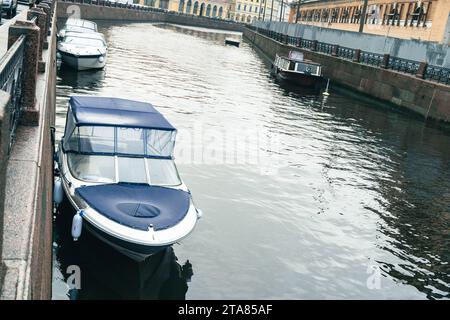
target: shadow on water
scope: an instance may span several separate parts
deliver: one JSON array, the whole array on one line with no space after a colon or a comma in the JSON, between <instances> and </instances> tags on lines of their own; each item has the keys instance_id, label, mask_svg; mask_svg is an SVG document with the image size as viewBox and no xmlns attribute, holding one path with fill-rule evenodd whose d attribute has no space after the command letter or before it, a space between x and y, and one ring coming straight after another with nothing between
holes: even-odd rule
<instances>
[{"instance_id":1,"label":"shadow on water","mask_svg":"<svg viewBox=\"0 0 450 320\"><path fill-rule=\"evenodd\" d=\"M175 299L180 300L185 299L188 288L187 284L193 275L192 266L188 259L183 265L179 264L173 248L170 247L149 258L142 262L136 262L121 254L89 233L84 229L79 240L75 242L70 236L71 222L74 211L66 199L57 212L54 224L54 232L55 242L59 244L54 247L54 254L65 282L70 288L70 284L75 284L70 266L78 266L80 271L80 289L69 289L66 294L71 300L98 299Z\"/></svg>"},{"instance_id":2,"label":"shadow on water","mask_svg":"<svg viewBox=\"0 0 450 320\"><path fill-rule=\"evenodd\" d=\"M85 89L85 90L96 91L103 86L106 71L105 69L97 70L93 70L77 71L73 69L62 64L58 71L58 75L67 87L68 86L82 90Z\"/></svg>"}]
</instances>

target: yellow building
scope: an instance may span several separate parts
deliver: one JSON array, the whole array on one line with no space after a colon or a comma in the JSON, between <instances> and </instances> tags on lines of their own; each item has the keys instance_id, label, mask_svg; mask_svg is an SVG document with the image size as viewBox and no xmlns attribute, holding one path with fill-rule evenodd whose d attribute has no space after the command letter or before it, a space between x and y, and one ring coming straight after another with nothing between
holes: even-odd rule
<instances>
[{"instance_id":1,"label":"yellow building","mask_svg":"<svg viewBox=\"0 0 450 320\"><path fill-rule=\"evenodd\" d=\"M259 20L270 21L279 21L280 15L281 4L282 4L281 0L232 0L232 4L230 10L230 15L229 19L242 22L249 23L253 21ZM285 0L284 5L287 1Z\"/></svg>"},{"instance_id":2,"label":"yellow building","mask_svg":"<svg viewBox=\"0 0 450 320\"><path fill-rule=\"evenodd\" d=\"M181 13L192 14L200 16L212 17L225 19L227 18L230 5L229 1L225 0L139 0L140 4L162 9L166 9L170 11L180 12Z\"/></svg>"},{"instance_id":3,"label":"yellow building","mask_svg":"<svg viewBox=\"0 0 450 320\"><path fill-rule=\"evenodd\" d=\"M368 0L365 22L363 32L401 38L426 40L427 41L448 42L447 34L449 26L450 0L429 0L425 1L411 0ZM289 22L313 25L322 27L352 31L358 31L363 9L363 0L302 0L298 8L298 1L292 4L289 18Z\"/></svg>"}]
</instances>

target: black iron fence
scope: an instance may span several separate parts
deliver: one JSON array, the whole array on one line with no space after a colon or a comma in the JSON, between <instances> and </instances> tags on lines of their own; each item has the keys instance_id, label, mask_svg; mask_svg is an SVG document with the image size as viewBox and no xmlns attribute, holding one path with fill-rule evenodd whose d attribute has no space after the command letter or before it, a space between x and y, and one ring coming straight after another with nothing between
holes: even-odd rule
<instances>
[{"instance_id":1,"label":"black iron fence","mask_svg":"<svg viewBox=\"0 0 450 320\"><path fill-rule=\"evenodd\" d=\"M299 37L290 36L270 30L254 27L256 26L247 26L248 28L272 39L287 45L318 52L338 57L355 62L384 68L413 75L428 80L438 82L443 84L450 85L450 69L443 67L431 65L424 62L420 62L391 56L388 54L381 54L363 51L354 48L342 47L338 45L321 42L314 40L310 40Z\"/></svg>"},{"instance_id":2,"label":"black iron fence","mask_svg":"<svg viewBox=\"0 0 450 320\"><path fill-rule=\"evenodd\" d=\"M14 139L16 129L21 113L22 81L24 58L24 49L26 37L22 35L0 60L0 89L9 93L11 97L9 115L10 113L9 126L10 130L9 134L10 134L8 153L11 149Z\"/></svg>"},{"instance_id":3,"label":"black iron fence","mask_svg":"<svg viewBox=\"0 0 450 320\"><path fill-rule=\"evenodd\" d=\"M0 59L0 89L10 94L9 109L4 113L9 115L9 138L8 155L15 141L15 136L18 125L22 118L21 116L26 108L24 106L29 96L34 97L30 100L34 102L35 92L27 89L33 87L35 91L35 85L31 86L31 83L35 84L37 76L36 69L28 68L28 70L34 70L34 72L26 71L32 60L38 65L40 51L34 51L32 59L29 54L34 50L26 51L30 48L40 48L41 51L46 39L34 38L41 40L42 44L33 43L33 38L28 36L26 32L12 38L10 32L8 35L8 42L12 39L16 40L9 47L7 51ZM44 0L38 8L44 8L43 11L32 12L33 10L28 11L27 22L31 23L38 27L43 26L48 30L50 23L50 19L47 20L47 14L52 16L54 12L54 0ZM22 26L16 23L12 26ZM5 132L0 132L0 134L8 134ZM42 30L39 28L37 32ZM3 120L8 122L8 119Z\"/></svg>"}]
</instances>

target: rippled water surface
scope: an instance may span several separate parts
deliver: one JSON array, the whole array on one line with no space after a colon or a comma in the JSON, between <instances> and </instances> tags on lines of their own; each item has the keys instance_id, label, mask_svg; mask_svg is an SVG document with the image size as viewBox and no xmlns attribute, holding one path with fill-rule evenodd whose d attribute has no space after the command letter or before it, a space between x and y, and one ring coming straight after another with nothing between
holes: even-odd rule
<instances>
[{"instance_id":1,"label":"rippled water surface","mask_svg":"<svg viewBox=\"0 0 450 320\"><path fill-rule=\"evenodd\" d=\"M63 69L58 73L57 130L59 138L64 127L68 97L74 93L123 97L151 102L178 128L176 159L182 177L192 192L197 206L203 209L204 215L194 232L179 245L139 265L124 258L85 233L78 244L69 240L70 226L60 214L55 224L53 295L55 299L76 298L83 299L116 297L127 298L248 299L408 298L449 298L450 286L449 248L450 196L450 134L426 125L415 117L360 101L332 90L328 98L278 84L269 76L269 67L263 56L245 42L239 48L223 45L225 33L192 28L143 24L101 26L109 45L109 58L105 71L77 73ZM69 292L66 283L68 265L80 265L82 277L82 290Z\"/></svg>"}]
</instances>

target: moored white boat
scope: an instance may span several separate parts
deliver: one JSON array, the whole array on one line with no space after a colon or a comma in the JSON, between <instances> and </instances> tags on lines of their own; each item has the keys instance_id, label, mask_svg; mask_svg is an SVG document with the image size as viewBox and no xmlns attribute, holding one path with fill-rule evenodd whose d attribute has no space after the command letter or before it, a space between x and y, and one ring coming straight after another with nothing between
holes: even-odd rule
<instances>
[{"instance_id":1,"label":"moored white boat","mask_svg":"<svg viewBox=\"0 0 450 320\"><path fill-rule=\"evenodd\" d=\"M107 57L107 46L104 38L101 33L90 33L66 32L64 38L59 42L57 47L58 51L58 56L63 63L77 70L100 69L106 65Z\"/></svg>"},{"instance_id":2,"label":"moored white boat","mask_svg":"<svg viewBox=\"0 0 450 320\"><path fill-rule=\"evenodd\" d=\"M64 38L66 32L80 32L93 33L98 32L98 28L96 23L88 20L72 18L68 18L63 28L59 31L58 36L59 40L60 39Z\"/></svg>"},{"instance_id":3,"label":"moored white boat","mask_svg":"<svg viewBox=\"0 0 450 320\"><path fill-rule=\"evenodd\" d=\"M278 79L288 81L303 87L308 87L316 89L320 89L323 83L322 68L320 64L304 58L303 53L295 51L290 51L287 57L276 54L275 59L272 65L272 72Z\"/></svg>"},{"instance_id":4,"label":"moored white boat","mask_svg":"<svg viewBox=\"0 0 450 320\"><path fill-rule=\"evenodd\" d=\"M194 206L190 192L179 176L173 157L176 130L151 104L147 103L115 98L77 96L70 99L64 136L60 142L57 159L60 172L60 180L55 183L55 195L63 190L76 212L72 228L72 236L78 239L81 230L87 230L100 239L134 260L141 260L179 241L191 233L201 215L201 211Z\"/></svg>"}]
</instances>

